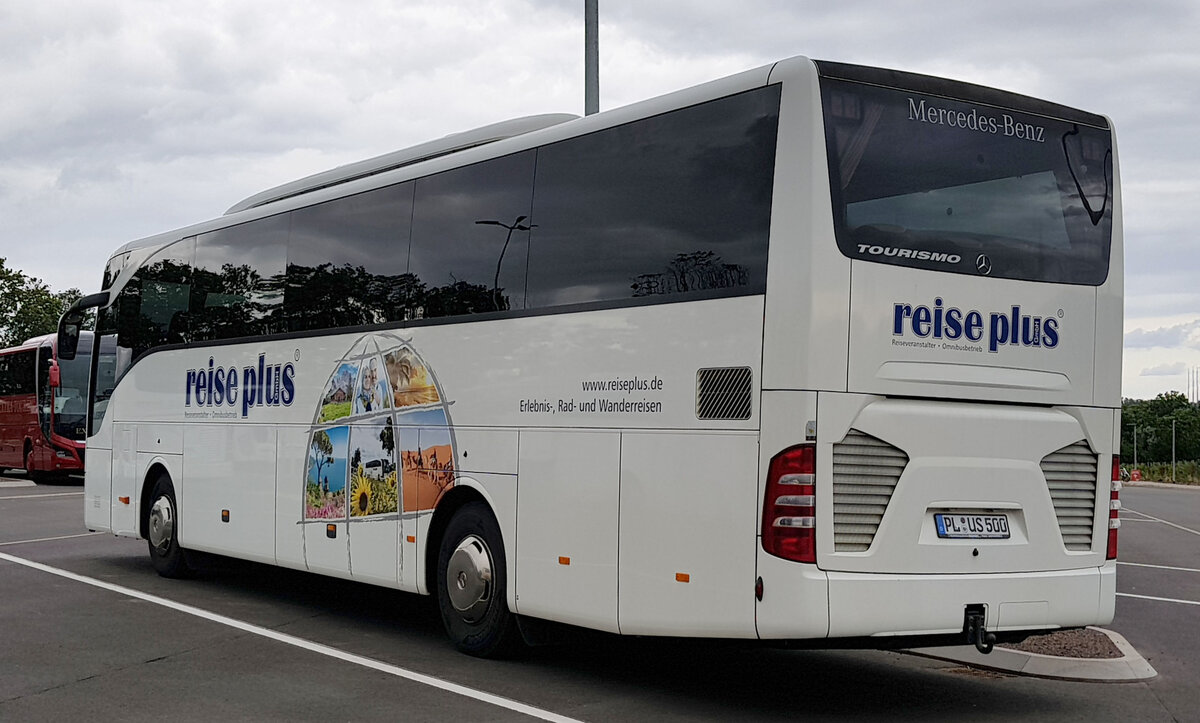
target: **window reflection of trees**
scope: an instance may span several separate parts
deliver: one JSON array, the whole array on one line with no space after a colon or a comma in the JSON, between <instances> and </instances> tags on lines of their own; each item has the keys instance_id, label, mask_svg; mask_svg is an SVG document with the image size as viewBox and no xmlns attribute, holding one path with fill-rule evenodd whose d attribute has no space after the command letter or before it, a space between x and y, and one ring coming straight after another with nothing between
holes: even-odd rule
<instances>
[{"instance_id":1,"label":"window reflection of trees","mask_svg":"<svg viewBox=\"0 0 1200 723\"><path fill-rule=\"evenodd\" d=\"M634 297L670 294L745 286L748 282L748 273L746 268L738 264L725 264L714 251L698 251L690 253L679 253L668 265L667 269L662 272L639 275L631 285Z\"/></svg>"},{"instance_id":2,"label":"window reflection of trees","mask_svg":"<svg viewBox=\"0 0 1200 723\"><path fill-rule=\"evenodd\" d=\"M446 285L430 288L414 274L373 274L366 267L346 265L339 266L327 263L314 267L289 265L287 278L288 302L286 309L290 330L297 331L372 325L418 319L479 313L497 310L497 303L487 285L455 281ZM500 311L509 309L508 297L500 292Z\"/></svg>"},{"instance_id":3,"label":"window reflection of trees","mask_svg":"<svg viewBox=\"0 0 1200 723\"><path fill-rule=\"evenodd\" d=\"M416 320L581 304L618 305L637 297L665 302L692 296L758 293L764 288L779 93L768 87L498 158L202 234L168 247L161 258L140 269L121 293L118 310L121 344L135 358L153 346L296 332L404 323ZM512 226L487 219L517 219Z\"/></svg>"},{"instance_id":4,"label":"window reflection of trees","mask_svg":"<svg viewBox=\"0 0 1200 723\"><path fill-rule=\"evenodd\" d=\"M282 303L285 278L281 274L264 278L260 272L247 264L222 264L219 272L201 268L195 268L194 292L189 306L187 327L193 341L202 341L287 332Z\"/></svg>"}]
</instances>

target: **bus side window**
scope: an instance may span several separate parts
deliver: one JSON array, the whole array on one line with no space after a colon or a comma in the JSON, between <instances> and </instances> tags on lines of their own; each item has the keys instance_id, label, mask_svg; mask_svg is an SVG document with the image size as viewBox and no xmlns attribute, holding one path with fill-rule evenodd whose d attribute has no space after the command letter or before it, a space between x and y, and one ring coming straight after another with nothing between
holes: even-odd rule
<instances>
[{"instance_id":1,"label":"bus side window","mask_svg":"<svg viewBox=\"0 0 1200 723\"><path fill-rule=\"evenodd\" d=\"M539 149L536 173L532 236L529 259L528 308L544 308L578 303L627 302L635 297L656 302L678 301L698 294L724 296L764 293L766 278L766 256L770 217L779 102L779 86L770 86L554 143Z\"/></svg>"},{"instance_id":2,"label":"bus side window","mask_svg":"<svg viewBox=\"0 0 1200 723\"><path fill-rule=\"evenodd\" d=\"M200 235L196 240L193 286L190 305L182 307L190 310L190 331L194 341L216 340L285 332L283 301L290 214L281 214Z\"/></svg>"},{"instance_id":3,"label":"bus side window","mask_svg":"<svg viewBox=\"0 0 1200 723\"><path fill-rule=\"evenodd\" d=\"M535 152L530 150L435 174L416 181L409 272L426 287L419 313L426 318L525 309L525 289Z\"/></svg>"},{"instance_id":4,"label":"bus side window","mask_svg":"<svg viewBox=\"0 0 1200 723\"><path fill-rule=\"evenodd\" d=\"M414 182L406 182L292 211L288 244L287 277L284 292L284 309L289 332L356 326L408 320L423 302L424 288L408 271L409 248Z\"/></svg>"}]
</instances>

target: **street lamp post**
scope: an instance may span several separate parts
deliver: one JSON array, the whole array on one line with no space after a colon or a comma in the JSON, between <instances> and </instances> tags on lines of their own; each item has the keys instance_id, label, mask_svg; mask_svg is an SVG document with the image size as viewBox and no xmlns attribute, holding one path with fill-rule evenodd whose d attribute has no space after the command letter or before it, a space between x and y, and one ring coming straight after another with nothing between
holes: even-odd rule
<instances>
[{"instance_id":1,"label":"street lamp post","mask_svg":"<svg viewBox=\"0 0 1200 723\"><path fill-rule=\"evenodd\" d=\"M474 222L479 225L492 225L504 228L508 231L504 245L498 259L494 280L493 291L493 298L496 310L500 310L500 305L498 295L498 283L503 259L514 231L528 231L537 226L533 224L527 225L521 224L528 216L522 215L516 218L512 225L506 224L496 220L478 220Z\"/></svg>"}]
</instances>

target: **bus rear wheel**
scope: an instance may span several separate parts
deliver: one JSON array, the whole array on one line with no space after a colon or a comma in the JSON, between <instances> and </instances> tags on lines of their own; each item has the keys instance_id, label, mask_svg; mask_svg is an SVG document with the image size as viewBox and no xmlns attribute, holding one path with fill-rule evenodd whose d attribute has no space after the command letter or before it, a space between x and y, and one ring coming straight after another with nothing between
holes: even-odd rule
<instances>
[{"instance_id":1,"label":"bus rear wheel","mask_svg":"<svg viewBox=\"0 0 1200 723\"><path fill-rule=\"evenodd\" d=\"M164 577L173 578L189 577L193 571L187 559L186 551L178 545L178 509L174 489L169 477L162 475L155 482L151 495L147 529L148 549L153 564L157 572Z\"/></svg>"},{"instance_id":2,"label":"bus rear wheel","mask_svg":"<svg viewBox=\"0 0 1200 723\"><path fill-rule=\"evenodd\" d=\"M35 469L35 464L32 446L26 443L24 457L24 468L28 479L35 482L44 481L47 477L46 473Z\"/></svg>"},{"instance_id":3,"label":"bus rear wheel","mask_svg":"<svg viewBox=\"0 0 1200 723\"><path fill-rule=\"evenodd\" d=\"M448 636L459 651L479 657L504 657L520 650L521 640L515 617L507 607L506 561L498 522L484 503L476 501L465 505L454 514L442 539L438 557L436 590L441 616Z\"/></svg>"}]
</instances>

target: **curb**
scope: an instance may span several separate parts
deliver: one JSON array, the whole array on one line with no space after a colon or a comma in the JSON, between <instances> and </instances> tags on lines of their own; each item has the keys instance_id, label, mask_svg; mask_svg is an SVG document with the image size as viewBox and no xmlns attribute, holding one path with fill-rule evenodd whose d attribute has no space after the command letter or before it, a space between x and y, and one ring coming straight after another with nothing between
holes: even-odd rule
<instances>
[{"instance_id":1,"label":"curb","mask_svg":"<svg viewBox=\"0 0 1200 723\"><path fill-rule=\"evenodd\" d=\"M1110 630L1089 626L1090 629L1104 633L1124 655L1120 658L1104 659L1063 657L1024 652L997 646L990 654L984 655L973 646L946 646L908 649L903 652L923 657L966 664L978 668L1027 676L1072 681L1101 682L1135 682L1156 677L1157 673L1123 636Z\"/></svg>"},{"instance_id":2,"label":"curb","mask_svg":"<svg viewBox=\"0 0 1200 723\"><path fill-rule=\"evenodd\" d=\"M1136 481L1128 480L1130 481L1123 481L1123 486L1132 487L1144 487L1170 489L1185 489L1200 490L1200 484L1189 484L1142 480Z\"/></svg>"}]
</instances>

